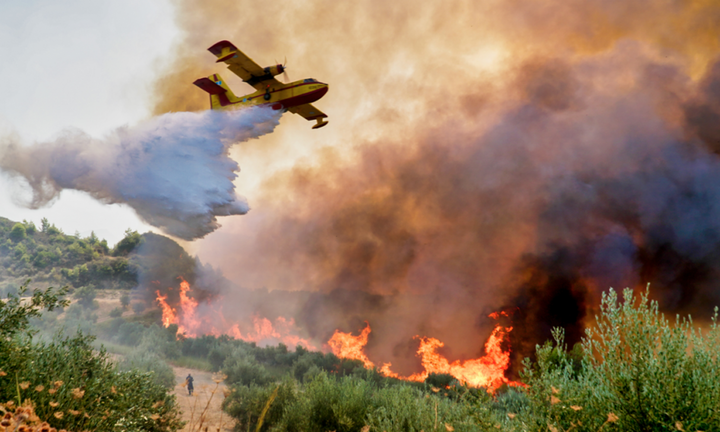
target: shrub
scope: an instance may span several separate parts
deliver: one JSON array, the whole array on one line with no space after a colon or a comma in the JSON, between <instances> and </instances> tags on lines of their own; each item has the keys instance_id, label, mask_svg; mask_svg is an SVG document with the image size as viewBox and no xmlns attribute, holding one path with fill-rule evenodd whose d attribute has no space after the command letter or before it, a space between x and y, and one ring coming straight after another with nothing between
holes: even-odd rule
<instances>
[{"instance_id":1,"label":"shrub","mask_svg":"<svg viewBox=\"0 0 720 432\"><path fill-rule=\"evenodd\" d=\"M112 252L112 256L126 256L136 248L142 241L142 236L136 231L129 229L125 231L125 237L116 245Z\"/></svg>"},{"instance_id":2,"label":"shrub","mask_svg":"<svg viewBox=\"0 0 720 432\"><path fill-rule=\"evenodd\" d=\"M74 296L78 301L78 304L85 308L90 308L94 309L98 306L95 305L96 292L93 286L84 286L79 288L75 291Z\"/></svg>"},{"instance_id":3,"label":"shrub","mask_svg":"<svg viewBox=\"0 0 720 432\"><path fill-rule=\"evenodd\" d=\"M155 324L144 330L140 344L140 349L144 351L150 352L164 358L174 359L179 357L181 353L179 344L176 340L177 324L167 328L162 328Z\"/></svg>"},{"instance_id":4,"label":"shrub","mask_svg":"<svg viewBox=\"0 0 720 432\"><path fill-rule=\"evenodd\" d=\"M485 391L480 404L476 401L460 403L435 395L426 397L421 391L406 385L381 388L372 400L376 407L368 414L367 423L371 430L386 431L429 431L436 430L477 431L481 430L494 431L499 429L499 424L489 410L489 397Z\"/></svg>"},{"instance_id":5,"label":"shrub","mask_svg":"<svg viewBox=\"0 0 720 432\"><path fill-rule=\"evenodd\" d=\"M110 313L109 314L110 317L115 318L121 317L123 313L123 309L119 307L115 307L117 308L112 309Z\"/></svg>"},{"instance_id":6,"label":"shrub","mask_svg":"<svg viewBox=\"0 0 720 432\"><path fill-rule=\"evenodd\" d=\"M367 424L367 417L373 408L373 386L366 381L353 377L333 378L323 372L319 374L309 383L305 386L302 400L288 408L288 416L284 425L288 428L294 427L289 422L297 422L304 418L307 426L304 430L322 430L343 432L358 431Z\"/></svg>"},{"instance_id":7,"label":"shrub","mask_svg":"<svg viewBox=\"0 0 720 432\"><path fill-rule=\"evenodd\" d=\"M27 235L25 226L21 223L16 223L12 228L9 237L12 240L17 243L25 239Z\"/></svg>"},{"instance_id":8,"label":"shrub","mask_svg":"<svg viewBox=\"0 0 720 432\"><path fill-rule=\"evenodd\" d=\"M140 314L145 311L146 307L145 303L141 302L136 302L132 304L132 309L135 314Z\"/></svg>"},{"instance_id":9,"label":"shrub","mask_svg":"<svg viewBox=\"0 0 720 432\"><path fill-rule=\"evenodd\" d=\"M75 320L79 320L82 316L83 310L82 306L76 303L69 306L66 311L66 318Z\"/></svg>"},{"instance_id":10,"label":"shrub","mask_svg":"<svg viewBox=\"0 0 720 432\"><path fill-rule=\"evenodd\" d=\"M450 374L446 374L430 373L426 379L425 378L425 383L429 385L434 387L443 389L450 386L453 382L457 383L455 377Z\"/></svg>"},{"instance_id":11,"label":"shrub","mask_svg":"<svg viewBox=\"0 0 720 432\"><path fill-rule=\"evenodd\" d=\"M174 387L176 383L174 372L172 368L156 354L140 349L123 358L125 359L118 365L119 369L129 371L136 370L142 372L152 373L152 382L169 389Z\"/></svg>"},{"instance_id":12,"label":"shrub","mask_svg":"<svg viewBox=\"0 0 720 432\"><path fill-rule=\"evenodd\" d=\"M233 355L227 359L221 371L227 376L225 381L229 384L236 384L248 386L253 384L262 386L274 381L270 373L260 364L256 360L250 356L244 355Z\"/></svg>"},{"instance_id":13,"label":"shrub","mask_svg":"<svg viewBox=\"0 0 720 432\"><path fill-rule=\"evenodd\" d=\"M589 329L582 343L583 355L580 373L573 371L573 362L565 351L562 331L557 329L553 332L555 344L539 348L537 352L537 365L534 369L527 359L525 377L529 386L527 390L531 410L525 420L539 430L551 426L565 430L582 423L582 430L610 429L609 424L624 431L667 430L720 430L720 415L717 402L720 398L720 330L717 324L717 307L710 330L705 334L692 326L692 320L677 318L672 326L659 311L657 302L649 302L647 292L636 298L630 289L624 291L622 303L618 301L617 295L613 289L603 295L596 329Z\"/></svg>"},{"instance_id":14,"label":"shrub","mask_svg":"<svg viewBox=\"0 0 720 432\"><path fill-rule=\"evenodd\" d=\"M123 309L127 309L130 303L130 298L128 294L129 293L123 293L121 297L120 298L120 303Z\"/></svg>"},{"instance_id":15,"label":"shrub","mask_svg":"<svg viewBox=\"0 0 720 432\"><path fill-rule=\"evenodd\" d=\"M37 229L35 225L32 221L28 222L24 220L23 219L23 223L25 227L27 236L28 235L33 235L36 233Z\"/></svg>"},{"instance_id":16,"label":"shrub","mask_svg":"<svg viewBox=\"0 0 720 432\"><path fill-rule=\"evenodd\" d=\"M238 430L256 430L258 421L271 396L275 393L275 397L269 407L264 417L261 431L267 431L277 426L281 423L287 407L295 403L297 399L297 390L294 380L284 380L281 384L263 387L253 384L249 386L237 386L233 388L230 394L223 403L223 409L234 418L238 420ZM286 429L278 428L280 430L299 430L296 425Z\"/></svg>"},{"instance_id":17,"label":"shrub","mask_svg":"<svg viewBox=\"0 0 720 432\"><path fill-rule=\"evenodd\" d=\"M145 327L141 324L133 322L123 322L118 329L117 339L119 343L132 346L137 346L142 338L145 330Z\"/></svg>"},{"instance_id":18,"label":"shrub","mask_svg":"<svg viewBox=\"0 0 720 432\"><path fill-rule=\"evenodd\" d=\"M94 338L79 334L65 339L57 335L49 342L34 342L28 329L29 319L39 317L43 309L53 310L67 304L51 289L35 292L29 299L19 300L27 291L27 286L22 286L17 295L12 295L5 301L0 301L0 387L0 394L15 404L32 403L36 414L42 419L52 419L52 425L60 429L90 430L174 431L182 427L174 397L168 394L165 389L150 382L150 374L143 374L136 371L118 372L104 350L96 351L91 344Z\"/></svg>"}]
</instances>

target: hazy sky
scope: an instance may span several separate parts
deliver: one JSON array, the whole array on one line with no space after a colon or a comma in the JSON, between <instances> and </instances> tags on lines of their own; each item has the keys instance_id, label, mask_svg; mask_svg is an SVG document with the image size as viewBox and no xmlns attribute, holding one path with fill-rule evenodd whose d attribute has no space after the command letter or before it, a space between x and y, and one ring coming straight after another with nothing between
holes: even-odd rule
<instances>
[{"instance_id":1,"label":"hazy sky","mask_svg":"<svg viewBox=\"0 0 720 432\"><path fill-rule=\"evenodd\" d=\"M149 116L147 92L158 71L163 53L168 50L178 32L173 22L172 8L167 1L113 0L100 2L91 0L72 0L61 2L47 0L25 1L10 0L0 3L0 131L16 133L25 144L48 139L68 128L77 128L98 137L119 126L134 123ZM86 236L93 230L112 244L122 238L125 229L130 228L143 232L151 229L125 206L100 204L81 192L63 191L59 200L47 208L32 210L16 205L19 191L17 181L0 172L0 215L14 220L29 219L38 224L41 218L46 217L67 233L79 232Z\"/></svg>"}]
</instances>

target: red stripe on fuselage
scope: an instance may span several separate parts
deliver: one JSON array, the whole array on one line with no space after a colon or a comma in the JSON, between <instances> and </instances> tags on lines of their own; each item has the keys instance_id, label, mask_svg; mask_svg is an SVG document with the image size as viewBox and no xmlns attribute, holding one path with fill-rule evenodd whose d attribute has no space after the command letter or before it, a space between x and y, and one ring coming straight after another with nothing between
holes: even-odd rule
<instances>
[{"instance_id":1,"label":"red stripe on fuselage","mask_svg":"<svg viewBox=\"0 0 720 432\"><path fill-rule=\"evenodd\" d=\"M328 90L327 86L322 88L296 96L270 102L270 104L275 104L280 103L285 108L286 108L316 101L326 94ZM230 102L224 94L220 95L221 106L225 106L244 103L242 98L236 102ZM270 94L306 85L308 86L321 83L314 82L316 83L303 83L270 91ZM265 92L256 96L244 98L247 102L260 97L264 97ZM215 81L218 80L217 75L214 75Z\"/></svg>"},{"instance_id":2,"label":"red stripe on fuselage","mask_svg":"<svg viewBox=\"0 0 720 432\"><path fill-rule=\"evenodd\" d=\"M288 98L277 102L282 105L282 108L288 108L305 104L314 102L318 100L327 93L329 87L325 87L300 95ZM274 109L280 109L276 108L273 106Z\"/></svg>"}]
</instances>

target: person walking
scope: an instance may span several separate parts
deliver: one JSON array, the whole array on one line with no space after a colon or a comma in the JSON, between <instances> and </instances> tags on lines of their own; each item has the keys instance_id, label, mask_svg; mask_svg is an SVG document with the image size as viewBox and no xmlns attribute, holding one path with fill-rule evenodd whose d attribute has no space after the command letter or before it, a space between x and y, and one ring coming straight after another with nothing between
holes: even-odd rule
<instances>
[{"instance_id":1,"label":"person walking","mask_svg":"<svg viewBox=\"0 0 720 432\"><path fill-rule=\"evenodd\" d=\"M186 378L186 382L190 397L192 395L194 388L193 383L194 379L190 373L189 373L187 377Z\"/></svg>"}]
</instances>

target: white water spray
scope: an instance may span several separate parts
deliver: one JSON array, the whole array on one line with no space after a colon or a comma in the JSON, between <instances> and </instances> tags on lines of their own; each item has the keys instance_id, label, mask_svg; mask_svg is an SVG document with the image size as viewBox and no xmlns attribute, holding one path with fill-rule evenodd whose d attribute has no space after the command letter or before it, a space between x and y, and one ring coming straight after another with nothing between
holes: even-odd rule
<instances>
[{"instance_id":1,"label":"white water spray","mask_svg":"<svg viewBox=\"0 0 720 432\"><path fill-rule=\"evenodd\" d=\"M188 240L202 237L218 228L217 216L246 214L249 209L247 201L236 193L233 181L237 176L238 164L227 155L232 145L272 132L279 121L280 114L264 107L229 112L207 111L199 113L182 112L165 114L134 126L120 127L99 140L79 130L65 130L55 140L23 146L13 137L0 137L0 169L29 184L33 194L32 199L22 204L34 209L50 204L63 189L81 190L103 203L125 203L134 209L143 220L171 235Z\"/></svg>"}]
</instances>

